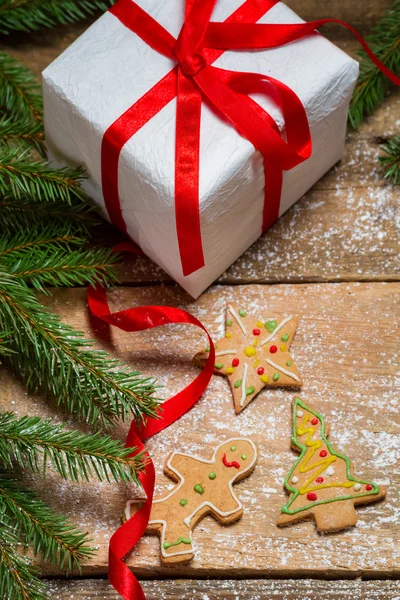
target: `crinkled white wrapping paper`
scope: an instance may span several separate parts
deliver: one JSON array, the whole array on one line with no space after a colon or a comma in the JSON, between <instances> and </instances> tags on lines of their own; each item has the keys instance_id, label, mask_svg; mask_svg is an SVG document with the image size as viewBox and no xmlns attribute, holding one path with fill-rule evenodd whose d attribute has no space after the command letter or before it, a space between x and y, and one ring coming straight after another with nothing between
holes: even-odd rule
<instances>
[{"instance_id":1,"label":"crinkled white wrapping paper","mask_svg":"<svg viewBox=\"0 0 400 600\"><path fill-rule=\"evenodd\" d=\"M174 202L175 99L134 135L123 148L119 164L119 186L122 211L129 233L145 252L193 296L197 297L261 235L264 175L261 155L229 125L223 122L203 104L201 125L200 190L201 228L206 266L188 277L183 276L176 234ZM46 138L51 158L56 165L83 166L89 176L84 185L86 191L105 212L101 186L100 150L102 137L107 128L171 69L174 63L156 52L109 12L100 18L43 72ZM342 156L348 106L358 73L359 64L318 33L283 47L264 51L226 52L213 64L218 67L239 71L262 72L282 81L296 92L305 106L312 134L313 154L309 160L284 174L280 214L284 213ZM185 0L137 0L138 4L177 37L183 21ZM303 21L284 4L278 3L259 22L298 23ZM242 4L244 0L218 0L212 19L221 22ZM255 97L281 125L282 119L278 109L267 99Z\"/></svg>"}]
</instances>

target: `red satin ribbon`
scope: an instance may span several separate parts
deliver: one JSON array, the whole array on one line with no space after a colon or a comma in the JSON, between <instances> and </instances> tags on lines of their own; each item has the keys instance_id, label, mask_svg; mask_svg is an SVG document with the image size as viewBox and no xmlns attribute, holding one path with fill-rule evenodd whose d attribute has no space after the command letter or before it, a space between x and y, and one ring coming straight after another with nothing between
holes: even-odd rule
<instances>
[{"instance_id":1,"label":"red satin ribbon","mask_svg":"<svg viewBox=\"0 0 400 600\"><path fill-rule=\"evenodd\" d=\"M89 288L88 299L89 308L96 317L109 324L128 332L141 331L173 323L185 323L197 326L207 334L210 351L206 366L187 387L163 403L158 420L149 419L146 425L140 429L132 422L126 442L126 447L136 447L138 452L145 451L143 441L167 427L190 409L204 392L213 373L215 358L214 345L210 336L201 322L189 313L179 308L158 306L144 306L111 313L104 288ZM134 547L145 531L150 516L155 480L154 464L146 451L146 469L138 475L147 499L140 509L114 533L110 540L109 549L109 580L125 600L145 600L145 595L138 580L121 559ZM115 250L137 251L129 244L120 244Z\"/></svg>"},{"instance_id":2,"label":"red satin ribbon","mask_svg":"<svg viewBox=\"0 0 400 600\"><path fill-rule=\"evenodd\" d=\"M132 0L119 0L109 11L158 52L179 62L174 68L108 128L102 140L101 160L103 193L110 220L124 232L127 232L120 205L118 186L118 162L120 153L125 143L175 97L177 97L175 160L175 206L177 235L184 276L188 275L204 266L199 207L199 150L201 102L206 101L260 151L264 161L265 189L262 231L268 228L278 219L282 184L282 171L291 169L311 156L312 146L307 117L303 105L295 93L282 83L266 75L234 72L215 68L211 66L224 50L263 49L277 47L314 33L316 28L328 23L337 23L348 28L357 38L375 65L396 85L400 85L400 78L391 72L372 52L358 33L347 23L334 19L325 19L299 24L261 24L255 23L279 0L247 0L224 23L209 23L216 0L186 0L186 19L177 40ZM282 139L279 128L270 115L248 96L256 92L272 97L283 112L287 142Z\"/></svg>"}]
</instances>

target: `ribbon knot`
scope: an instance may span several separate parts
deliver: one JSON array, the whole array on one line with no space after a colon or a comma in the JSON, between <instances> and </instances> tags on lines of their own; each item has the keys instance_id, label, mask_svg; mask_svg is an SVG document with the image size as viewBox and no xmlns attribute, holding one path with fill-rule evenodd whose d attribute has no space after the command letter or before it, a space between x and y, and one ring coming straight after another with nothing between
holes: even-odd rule
<instances>
[{"instance_id":1,"label":"ribbon knot","mask_svg":"<svg viewBox=\"0 0 400 600\"><path fill-rule=\"evenodd\" d=\"M178 56L176 52L174 52L175 55L183 72L187 76L192 77L196 75L204 68L208 65L202 53L198 53L188 54L182 57Z\"/></svg>"}]
</instances>

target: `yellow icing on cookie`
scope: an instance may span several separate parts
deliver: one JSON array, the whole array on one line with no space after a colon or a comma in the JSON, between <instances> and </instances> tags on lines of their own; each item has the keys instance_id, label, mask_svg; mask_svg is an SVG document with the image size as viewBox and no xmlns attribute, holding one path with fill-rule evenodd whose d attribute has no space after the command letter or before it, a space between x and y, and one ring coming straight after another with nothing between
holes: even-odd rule
<instances>
[{"instance_id":1,"label":"yellow icing on cookie","mask_svg":"<svg viewBox=\"0 0 400 600\"><path fill-rule=\"evenodd\" d=\"M248 357L251 357L255 355L256 353L256 349L253 347L249 346L244 350L244 354Z\"/></svg>"},{"instance_id":2,"label":"yellow icing on cookie","mask_svg":"<svg viewBox=\"0 0 400 600\"><path fill-rule=\"evenodd\" d=\"M227 367L225 371L226 374L233 374L234 372L234 371L233 367Z\"/></svg>"},{"instance_id":3,"label":"yellow icing on cookie","mask_svg":"<svg viewBox=\"0 0 400 600\"><path fill-rule=\"evenodd\" d=\"M260 376L260 380L264 383L268 383L269 379L268 375L264 374Z\"/></svg>"}]
</instances>

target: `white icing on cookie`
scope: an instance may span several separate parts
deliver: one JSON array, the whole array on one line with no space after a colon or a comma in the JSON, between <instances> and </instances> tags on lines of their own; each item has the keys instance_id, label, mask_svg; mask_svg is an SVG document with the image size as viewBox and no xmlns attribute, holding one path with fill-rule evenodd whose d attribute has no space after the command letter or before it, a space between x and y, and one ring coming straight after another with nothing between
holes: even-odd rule
<instances>
[{"instance_id":1,"label":"white icing on cookie","mask_svg":"<svg viewBox=\"0 0 400 600\"><path fill-rule=\"evenodd\" d=\"M335 474L335 471L333 467L331 466L327 467L327 468L325 472L327 476L331 476Z\"/></svg>"},{"instance_id":2,"label":"white icing on cookie","mask_svg":"<svg viewBox=\"0 0 400 600\"><path fill-rule=\"evenodd\" d=\"M241 388L242 394L240 402L240 406L243 406L246 398L246 382L248 367L248 365L245 361L244 363L244 372L242 380L242 384Z\"/></svg>"},{"instance_id":3,"label":"white icing on cookie","mask_svg":"<svg viewBox=\"0 0 400 600\"><path fill-rule=\"evenodd\" d=\"M189 454L174 451L171 455L167 463L168 468L175 473L180 481L177 487L173 488L170 493L166 496L157 500L153 500L153 504L165 501L178 491L185 481L181 473L174 468L171 463L172 458L176 455L185 456L206 464L215 464L215 458L220 447L228 443L246 441L252 446L254 453L252 462L248 465L246 470L250 469L255 463L257 459L257 450L253 441L247 438L232 438L223 442L215 449L213 457L210 460L199 458ZM190 521L196 513L204 507L208 506L216 513L222 517L228 516L243 508L242 504L233 492L233 483L238 476L236 472L228 484L229 489L237 505L233 510L224 512L220 510L209 501L205 501L196 508L183 522L190 528ZM167 523L163 520L149 520L149 524L153 524L158 523L162 524L161 543L161 553L164 558L186 554L195 554L195 550L192 548L181 551L169 553L165 552L164 546ZM192 540L192 532L189 528L189 539Z\"/></svg>"},{"instance_id":4,"label":"white icing on cookie","mask_svg":"<svg viewBox=\"0 0 400 600\"><path fill-rule=\"evenodd\" d=\"M273 338L283 326L289 322L290 322L293 317L292 315L283 320L273 331L266 339L262 341L261 346L262 346L272 340Z\"/></svg>"},{"instance_id":5,"label":"white icing on cookie","mask_svg":"<svg viewBox=\"0 0 400 600\"><path fill-rule=\"evenodd\" d=\"M290 372L284 368L278 365L269 359L265 359L268 364L284 374L299 382L301 382L300 381L299 377L295 374Z\"/></svg>"},{"instance_id":6,"label":"white icing on cookie","mask_svg":"<svg viewBox=\"0 0 400 600\"><path fill-rule=\"evenodd\" d=\"M355 491L359 491L361 488L362 487L360 483L355 483L353 487L353 488Z\"/></svg>"},{"instance_id":7,"label":"white icing on cookie","mask_svg":"<svg viewBox=\"0 0 400 600\"><path fill-rule=\"evenodd\" d=\"M297 417L303 417L304 413L302 410L297 410L297 414L296 412Z\"/></svg>"},{"instance_id":8,"label":"white icing on cookie","mask_svg":"<svg viewBox=\"0 0 400 600\"><path fill-rule=\"evenodd\" d=\"M231 305L228 305L228 309L231 313L234 318L240 327L241 329L243 334L246 335L247 333L247 331L242 321L239 317L236 312Z\"/></svg>"},{"instance_id":9,"label":"white icing on cookie","mask_svg":"<svg viewBox=\"0 0 400 600\"><path fill-rule=\"evenodd\" d=\"M233 349L231 350L227 350L216 352L215 355L216 357L226 355L233 354L237 354L238 352L238 350L237 349Z\"/></svg>"},{"instance_id":10,"label":"white icing on cookie","mask_svg":"<svg viewBox=\"0 0 400 600\"><path fill-rule=\"evenodd\" d=\"M295 484L298 483L299 479L297 476L293 476L295 477L292 477L291 482Z\"/></svg>"}]
</instances>

